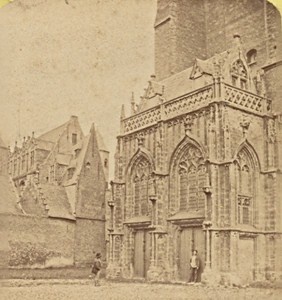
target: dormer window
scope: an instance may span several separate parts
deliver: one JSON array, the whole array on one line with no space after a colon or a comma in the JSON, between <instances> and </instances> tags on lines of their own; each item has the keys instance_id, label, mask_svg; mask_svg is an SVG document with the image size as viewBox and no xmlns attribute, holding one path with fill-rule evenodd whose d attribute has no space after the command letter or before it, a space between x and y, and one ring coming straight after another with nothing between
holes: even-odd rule
<instances>
[{"instance_id":1,"label":"dormer window","mask_svg":"<svg viewBox=\"0 0 282 300\"><path fill-rule=\"evenodd\" d=\"M72 145L78 144L77 143L77 134L76 133L72 133Z\"/></svg>"},{"instance_id":2,"label":"dormer window","mask_svg":"<svg viewBox=\"0 0 282 300\"><path fill-rule=\"evenodd\" d=\"M247 71L242 61L243 60L237 59L233 64L231 68L231 71L232 85L239 88L246 90L248 89L248 83L247 79L248 79Z\"/></svg>"},{"instance_id":3,"label":"dormer window","mask_svg":"<svg viewBox=\"0 0 282 300\"><path fill-rule=\"evenodd\" d=\"M255 49L251 49L251 50L247 52L247 61L248 65L252 65L256 63L257 61L257 50Z\"/></svg>"}]
</instances>

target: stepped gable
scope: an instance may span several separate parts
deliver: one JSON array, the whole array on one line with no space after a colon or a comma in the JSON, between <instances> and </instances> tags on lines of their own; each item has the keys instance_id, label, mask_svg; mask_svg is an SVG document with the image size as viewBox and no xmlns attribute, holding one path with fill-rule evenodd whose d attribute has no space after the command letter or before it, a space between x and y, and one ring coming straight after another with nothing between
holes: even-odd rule
<instances>
[{"instance_id":1,"label":"stepped gable","mask_svg":"<svg viewBox=\"0 0 282 300\"><path fill-rule=\"evenodd\" d=\"M13 189L12 183L9 180L8 176L0 175L0 192L1 190L0 197L0 213L21 214L21 211L17 204L18 200L16 193Z\"/></svg>"},{"instance_id":2,"label":"stepped gable","mask_svg":"<svg viewBox=\"0 0 282 300\"><path fill-rule=\"evenodd\" d=\"M75 220L75 218L72 214L71 211L71 207L65 190L64 187L50 184L40 184L42 196L45 206L46 204L45 209L49 210L48 211L48 217L67 219L71 220Z\"/></svg>"}]
</instances>

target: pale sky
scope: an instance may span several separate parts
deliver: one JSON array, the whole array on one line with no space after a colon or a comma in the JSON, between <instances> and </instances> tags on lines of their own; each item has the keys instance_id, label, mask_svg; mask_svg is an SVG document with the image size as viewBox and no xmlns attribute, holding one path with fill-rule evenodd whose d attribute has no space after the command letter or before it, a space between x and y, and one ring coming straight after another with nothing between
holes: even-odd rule
<instances>
[{"instance_id":1,"label":"pale sky","mask_svg":"<svg viewBox=\"0 0 282 300\"><path fill-rule=\"evenodd\" d=\"M0 100L1 105L0 116L0 133L7 144L13 145L19 134L23 137L29 135L34 131L36 136L67 121L71 115L77 115L83 130L86 135L93 121L97 125L106 143L113 156L116 142L115 138L119 131L119 122L120 110L122 103L129 104L132 90L138 99L143 93L150 76L153 72L154 40L153 29L156 7L156 0L68 0L69 5L63 0L15 0L0 9L0 63L1 77Z\"/></svg>"},{"instance_id":2,"label":"pale sky","mask_svg":"<svg viewBox=\"0 0 282 300\"><path fill-rule=\"evenodd\" d=\"M19 136L28 136L34 131L37 136L67 121L71 115L77 115L83 130L86 135L93 121L98 127L113 158L116 142L115 138L119 131L119 120L121 104L126 103L128 108L132 90L137 102L147 85L150 75L154 73L154 33L153 28L156 11L156 0L14 0L0 9L0 72L1 76L0 97L0 133L7 145L12 145ZM281 6L282 0L276 0ZM111 169L113 169L113 160L111 160Z\"/></svg>"}]
</instances>

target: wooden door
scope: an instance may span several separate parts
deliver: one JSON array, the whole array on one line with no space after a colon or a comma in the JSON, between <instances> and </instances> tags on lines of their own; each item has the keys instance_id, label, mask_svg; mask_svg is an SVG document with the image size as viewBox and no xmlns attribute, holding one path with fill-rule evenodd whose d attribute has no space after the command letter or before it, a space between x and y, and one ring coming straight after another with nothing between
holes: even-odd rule
<instances>
[{"instance_id":1,"label":"wooden door","mask_svg":"<svg viewBox=\"0 0 282 300\"><path fill-rule=\"evenodd\" d=\"M198 255L200 262L200 266L198 272L198 282L202 281L201 280L201 275L204 269L205 265L206 250L205 243L205 232L201 229L203 228L195 228L193 229L194 245L194 249L198 251Z\"/></svg>"},{"instance_id":2,"label":"wooden door","mask_svg":"<svg viewBox=\"0 0 282 300\"><path fill-rule=\"evenodd\" d=\"M184 281L188 281L189 279L190 270L189 265L190 256L192 249L193 245L192 244L192 237L193 231L190 229L183 229L180 234L180 239L179 260L179 274L180 280Z\"/></svg>"},{"instance_id":3,"label":"wooden door","mask_svg":"<svg viewBox=\"0 0 282 300\"><path fill-rule=\"evenodd\" d=\"M150 235L148 231L141 230L137 230L135 234L134 256L134 273L135 277L141 278L145 278L149 267L150 261Z\"/></svg>"},{"instance_id":4,"label":"wooden door","mask_svg":"<svg viewBox=\"0 0 282 300\"><path fill-rule=\"evenodd\" d=\"M240 277L244 283L250 283L254 278L253 274L254 266L254 240L250 238L246 238L244 239L239 239L238 250L238 272L240 275Z\"/></svg>"},{"instance_id":5,"label":"wooden door","mask_svg":"<svg viewBox=\"0 0 282 300\"><path fill-rule=\"evenodd\" d=\"M200 261L200 265L198 281L202 280L201 279L201 273L203 272L205 259L205 236L203 231L201 227L186 228L182 230L180 234L179 253L179 276L180 280L184 281L188 281L190 277L190 259L192 254L192 250L197 250L199 257Z\"/></svg>"}]
</instances>

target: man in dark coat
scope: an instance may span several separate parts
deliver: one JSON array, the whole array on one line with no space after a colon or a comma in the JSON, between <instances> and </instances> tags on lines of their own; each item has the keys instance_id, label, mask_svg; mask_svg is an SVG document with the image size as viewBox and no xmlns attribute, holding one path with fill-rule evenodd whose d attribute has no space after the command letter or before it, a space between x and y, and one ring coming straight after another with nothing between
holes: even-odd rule
<instances>
[{"instance_id":1,"label":"man in dark coat","mask_svg":"<svg viewBox=\"0 0 282 300\"><path fill-rule=\"evenodd\" d=\"M94 282L95 286L99 286L100 284L100 274L102 266L101 259L101 253L97 253L95 258L94 263L92 267L92 272L94 275Z\"/></svg>"}]
</instances>

